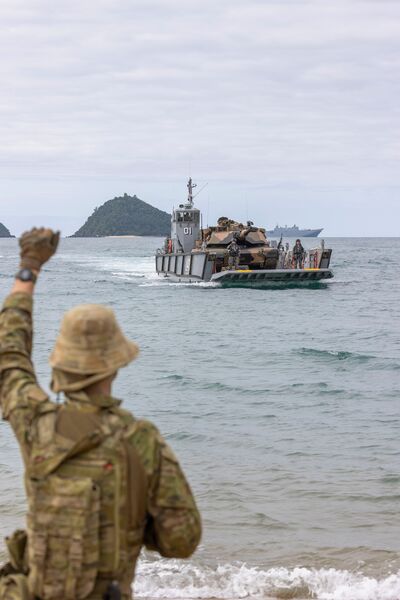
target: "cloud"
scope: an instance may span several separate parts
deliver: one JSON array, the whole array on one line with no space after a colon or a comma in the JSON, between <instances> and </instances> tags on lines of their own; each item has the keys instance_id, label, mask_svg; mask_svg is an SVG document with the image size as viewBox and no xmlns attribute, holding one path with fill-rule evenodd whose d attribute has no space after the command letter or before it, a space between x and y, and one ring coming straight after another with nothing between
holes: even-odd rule
<instances>
[{"instance_id":1,"label":"cloud","mask_svg":"<svg viewBox=\"0 0 400 600\"><path fill-rule=\"evenodd\" d=\"M316 190L324 186L343 189L384 186L399 187L399 88L400 4L383 0L337 0L333 3L316 0L229 0L167 0L91 0L51 2L47 0L3 0L0 6L0 88L0 179L10 181L50 179L59 183L60 198L65 196L64 181L74 179L101 190L106 178L118 194L120 181L142 182L143 193L153 194L152 183L178 180L186 175L191 163L193 175L221 184L221 198L227 193L229 181L247 187L266 180L273 186L296 185ZM41 212L48 210L48 198L38 199ZM14 183L11 193L18 199L18 186Z\"/></svg>"}]
</instances>

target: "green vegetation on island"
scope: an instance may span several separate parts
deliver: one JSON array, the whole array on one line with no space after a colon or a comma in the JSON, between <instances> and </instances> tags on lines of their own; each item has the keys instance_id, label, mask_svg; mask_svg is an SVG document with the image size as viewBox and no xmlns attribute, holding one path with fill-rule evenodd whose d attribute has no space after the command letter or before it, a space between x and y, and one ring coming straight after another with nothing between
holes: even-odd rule
<instances>
[{"instance_id":1,"label":"green vegetation on island","mask_svg":"<svg viewBox=\"0 0 400 600\"><path fill-rule=\"evenodd\" d=\"M11 235L9 230L1 223L0 224L0 238L11 238L16 237Z\"/></svg>"},{"instance_id":2,"label":"green vegetation on island","mask_svg":"<svg viewBox=\"0 0 400 600\"><path fill-rule=\"evenodd\" d=\"M165 236L169 234L170 230L170 222L171 216L167 213L156 208L134 196L125 195L123 196L114 198L97 207L85 223L72 237L93 237L116 236L134 235L139 236Z\"/></svg>"}]
</instances>

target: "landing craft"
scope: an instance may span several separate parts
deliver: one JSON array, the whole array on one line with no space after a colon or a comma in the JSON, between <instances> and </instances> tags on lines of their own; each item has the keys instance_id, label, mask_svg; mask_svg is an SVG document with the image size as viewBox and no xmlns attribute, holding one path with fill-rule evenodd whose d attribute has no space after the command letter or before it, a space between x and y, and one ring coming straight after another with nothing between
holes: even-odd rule
<instances>
[{"instance_id":1,"label":"landing craft","mask_svg":"<svg viewBox=\"0 0 400 600\"><path fill-rule=\"evenodd\" d=\"M215 282L224 287L267 287L273 284L309 284L332 278L333 274L329 267L332 250L324 247L323 240L319 248L310 249L302 261L301 268L294 268L294 258L286 243L271 243L267 240L265 229L256 227L250 222L245 225L224 217L219 218L215 227L202 228L200 210L194 207L193 190L196 186L190 177L188 184L188 198L186 203L173 210L171 221L171 236L165 240L164 247L158 250L156 256L156 272L173 282Z\"/></svg>"}]
</instances>

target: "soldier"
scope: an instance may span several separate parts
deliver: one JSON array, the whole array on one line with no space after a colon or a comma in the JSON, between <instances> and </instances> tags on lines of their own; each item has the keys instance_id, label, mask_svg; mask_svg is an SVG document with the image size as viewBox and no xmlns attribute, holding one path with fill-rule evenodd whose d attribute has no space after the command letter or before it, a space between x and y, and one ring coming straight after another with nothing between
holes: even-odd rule
<instances>
[{"instance_id":1,"label":"soldier","mask_svg":"<svg viewBox=\"0 0 400 600\"><path fill-rule=\"evenodd\" d=\"M237 243L235 235L227 248L228 250L228 269L230 270L235 269L237 268L240 251L239 245Z\"/></svg>"},{"instance_id":2,"label":"soldier","mask_svg":"<svg viewBox=\"0 0 400 600\"><path fill-rule=\"evenodd\" d=\"M292 267L296 269L302 269L304 265L305 252L304 248L301 243L300 239L297 239L292 251Z\"/></svg>"},{"instance_id":3,"label":"soldier","mask_svg":"<svg viewBox=\"0 0 400 600\"><path fill-rule=\"evenodd\" d=\"M277 248L279 251L279 259L278 261L279 269L283 269L285 268L286 256L286 251L284 245L281 241L280 241Z\"/></svg>"},{"instance_id":4,"label":"soldier","mask_svg":"<svg viewBox=\"0 0 400 600\"><path fill-rule=\"evenodd\" d=\"M35 283L41 267L56 251L60 235L48 229L33 229L21 237L21 269L0 314L0 400L3 419L10 422L19 444L24 462L28 507L27 534L20 530L7 540L11 561L0 572L0 599L34 598L42 600L119 598L130 599L136 563L142 545L167 557L186 558L195 551L201 536L200 516L188 484L175 456L152 423L134 418L112 395L112 383L119 369L135 359L139 350L135 343L127 340L121 331L111 310L101 305L83 305L66 312L50 361L52 368L52 390L65 393L65 403L54 403L38 384L31 358L32 344L32 303Z\"/></svg>"}]
</instances>

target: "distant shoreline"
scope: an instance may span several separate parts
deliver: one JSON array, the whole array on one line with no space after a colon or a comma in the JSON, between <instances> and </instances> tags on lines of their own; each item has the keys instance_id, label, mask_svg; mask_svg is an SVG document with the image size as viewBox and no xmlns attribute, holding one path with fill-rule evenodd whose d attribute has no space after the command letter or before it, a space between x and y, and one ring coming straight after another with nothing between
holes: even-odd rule
<instances>
[{"instance_id":1,"label":"distant shoreline","mask_svg":"<svg viewBox=\"0 0 400 600\"><path fill-rule=\"evenodd\" d=\"M154 234L148 235L131 235L133 234L125 235L80 235L78 236L74 234L69 236L61 236L70 239L121 239L126 238L130 239L152 237L160 238L164 238L169 234L159 235Z\"/></svg>"}]
</instances>

